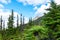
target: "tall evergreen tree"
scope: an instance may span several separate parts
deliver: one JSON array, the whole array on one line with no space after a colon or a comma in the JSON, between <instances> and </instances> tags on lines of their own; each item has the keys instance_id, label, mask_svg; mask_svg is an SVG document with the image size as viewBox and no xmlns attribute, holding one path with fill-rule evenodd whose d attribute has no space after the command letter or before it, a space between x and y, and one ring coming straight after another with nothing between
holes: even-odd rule
<instances>
[{"instance_id":1,"label":"tall evergreen tree","mask_svg":"<svg viewBox=\"0 0 60 40\"><path fill-rule=\"evenodd\" d=\"M1 15L0 26L0 32L2 29L2 17Z\"/></svg>"},{"instance_id":2,"label":"tall evergreen tree","mask_svg":"<svg viewBox=\"0 0 60 40\"><path fill-rule=\"evenodd\" d=\"M29 26L32 26L33 25L32 18L33 17L29 18Z\"/></svg>"},{"instance_id":3,"label":"tall evergreen tree","mask_svg":"<svg viewBox=\"0 0 60 40\"><path fill-rule=\"evenodd\" d=\"M13 11L12 9L11 21L11 26L13 27L14 20L14 16Z\"/></svg>"},{"instance_id":4,"label":"tall evergreen tree","mask_svg":"<svg viewBox=\"0 0 60 40\"><path fill-rule=\"evenodd\" d=\"M45 20L44 18L45 22L46 27L47 26L49 26L49 29L50 27L53 31L56 27L58 23L60 25L59 21L60 23L59 19L60 21L59 17L60 19L59 15L60 17L60 9L59 9L57 4L56 6L56 4L53 0L51 3L51 7L48 9L46 10L49 11L45 16Z\"/></svg>"},{"instance_id":5,"label":"tall evergreen tree","mask_svg":"<svg viewBox=\"0 0 60 40\"><path fill-rule=\"evenodd\" d=\"M24 30L22 28L22 13L20 16L20 31Z\"/></svg>"},{"instance_id":6,"label":"tall evergreen tree","mask_svg":"<svg viewBox=\"0 0 60 40\"><path fill-rule=\"evenodd\" d=\"M12 9L12 13L9 17L8 22L8 28L13 28L14 18L13 14L13 10Z\"/></svg>"},{"instance_id":7,"label":"tall evergreen tree","mask_svg":"<svg viewBox=\"0 0 60 40\"><path fill-rule=\"evenodd\" d=\"M22 13L20 16L20 24L21 22L20 27L22 24Z\"/></svg>"},{"instance_id":8,"label":"tall evergreen tree","mask_svg":"<svg viewBox=\"0 0 60 40\"><path fill-rule=\"evenodd\" d=\"M5 19L3 22L3 28L5 31Z\"/></svg>"},{"instance_id":9,"label":"tall evergreen tree","mask_svg":"<svg viewBox=\"0 0 60 40\"><path fill-rule=\"evenodd\" d=\"M19 27L19 18L17 14L17 27Z\"/></svg>"},{"instance_id":10,"label":"tall evergreen tree","mask_svg":"<svg viewBox=\"0 0 60 40\"><path fill-rule=\"evenodd\" d=\"M24 24L24 20L25 20L23 15L23 26Z\"/></svg>"},{"instance_id":11,"label":"tall evergreen tree","mask_svg":"<svg viewBox=\"0 0 60 40\"><path fill-rule=\"evenodd\" d=\"M52 32L56 32L55 33L59 31L60 31L59 29L60 27L60 6L59 5L55 5L57 4L52 0L50 4L51 4L50 8L49 8L45 10L50 11L48 13L44 15L44 20L43 18L44 22L44 25L49 28L49 34L48 32L49 36L49 40L56 40L54 36L52 35L56 35Z\"/></svg>"}]
</instances>

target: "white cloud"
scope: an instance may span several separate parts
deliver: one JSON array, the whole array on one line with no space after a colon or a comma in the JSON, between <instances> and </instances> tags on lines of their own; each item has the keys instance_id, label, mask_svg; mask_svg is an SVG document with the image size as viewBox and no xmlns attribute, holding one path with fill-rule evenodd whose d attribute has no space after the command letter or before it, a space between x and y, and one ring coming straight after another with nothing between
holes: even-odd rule
<instances>
[{"instance_id":1,"label":"white cloud","mask_svg":"<svg viewBox=\"0 0 60 40\"><path fill-rule=\"evenodd\" d=\"M16 12L14 12L14 25L17 26L16 23L17 25L17 14L19 17L19 25L20 23L20 14L19 14ZM24 24L28 23L29 20L28 17L24 16ZM23 16L22 17L23 19ZM23 21L23 20L22 19L22 21Z\"/></svg>"},{"instance_id":2,"label":"white cloud","mask_svg":"<svg viewBox=\"0 0 60 40\"><path fill-rule=\"evenodd\" d=\"M4 11L4 9L0 9L0 17L2 15L3 22L5 19L5 29L7 26L7 24L8 20L10 14L11 16L11 11L8 10ZM15 12L14 12L14 16L16 19L16 15L19 13ZM14 21L14 24L16 24L16 21ZM16 20L15 18L14 20Z\"/></svg>"},{"instance_id":3,"label":"white cloud","mask_svg":"<svg viewBox=\"0 0 60 40\"><path fill-rule=\"evenodd\" d=\"M33 5L35 7L32 9L36 11L34 17L39 16L43 16L43 13L48 11L45 10L45 9L50 7L50 4L47 2L50 2L50 0L18 0L16 1L21 2L25 5ZM42 5L42 6L38 8L38 5ZM47 6L44 4L49 4Z\"/></svg>"},{"instance_id":4,"label":"white cloud","mask_svg":"<svg viewBox=\"0 0 60 40\"><path fill-rule=\"evenodd\" d=\"M0 3L0 8L4 8L5 7L1 4Z\"/></svg>"},{"instance_id":5,"label":"white cloud","mask_svg":"<svg viewBox=\"0 0 60 40\"><path fill-rule=\"evenodd\" d=\"M16 1L21 2L25 5L27 4L29 5L38 6L36 5L44 4L51 1L47 0L18 0Z\"/></svg>"},{"instance_id":6,"label":"white cloud","mask_svg":"<svg viewBox=\"0 0 60 40\"><path fill-rule=\"evenodd\" d=\"M1 3L0 6L0 18L2 15L3 22L5 19L5 28L7 28L7 26L9 15L11 15L11 10L7 9L4 9L4 7ZM16 26L17 20L17 14L19 17L19 25L20 23L20 14L19 13L14 11L14 26ZM28 22L28 18L26 16L24 21L25 21L26 24Z\"/></svg>"},{"instance_id":7,"label":"white cloud","mask_svg":"<svg viewBox=\"0 0 60 40\"><path fill-rule=\"evenodd\" d=\"M2 14L3 18L1 19L5 20L6 27L7 25L8 20L7 20L10 14L10 12L6 11L8 12L4 12L3 9L0 9L0 17Z\"/></svg>"},{"instance_id":8,"label":"white cloud","mask_svg":"<svg viewBox=\"0 0 60 40\"><path fill-rule=\"evenodd\" d=\"M45 11L46 13L45 9L48 8L49 8L50 4L49 3L47 7L45 4L46 3L51 1L47 0L18 0L16 1L21 2L25 5L33 5L35 7L32 9L36 10L35 15L35 17L38 15L42 16ZM3 9L0 9L0 17L2 15L4 20L7 21L5 23L7 27L8 18L11 13L11 11L7 10L4 11ZM15 16L14 20L14 24L16 27L17 15L17 14L20 15L16 12L14 12L14 18ZM0 2L5 3L6 3L6 4L11 2L11 0L0 0ZM26 17L25 16L25 21L24 19L25 23L26 23L30 20ZM41 5L39 4L44 4L42 6L38 8L37 5ZM0 8L4 8L4 6L0 4ZM20 18L19 17L19 19L20 19ZM20 21L19 22L20 24Z\"/></svg>"},{"instance_id":9,"label":"white cloud","mask_svg":"<svg viewBox=\"0 0 60 40\"><path fill-rule=\"evenodd\" d=\"M11 15L11 11L9 10L4 11L4 9L0 9L0 18L2 14L2 18L4 22L5 19L5 28L7 28L7 26L9 15ZM17 14L19 17L19 25L20 23L20 14L18 12L14 12L14 26L16 26L17 20ZM24 21L25 21L26 24L28 22L28 18L26 16Z\"/></svg>"},{"instance_id":10,"label":"white cloud","mask_svg":"<svg viewBox=\"0 0 60 40\"><path fill-rule=\"evenodd\" d=\"M48 6L44 5L41 5L43 6L39 7L35 13L36 14L38 14L46 12L46 10L44 10L50 7L50 4L46 5Z\"/></svg>"},{"instance_id":11,"label":"white cloud","mask_svg":"<svg viewBox=\"0 0 60 40\"><path fill-rule=\"evenodd\" d=\"M49 11L44 10L50 7L50 3L49 2L47 6L45 5L43 5L39 8L35 7L35 8L37 11L35 13L35 17L38 18L39 16L43 16L44 14L45 13ZM57 4L58 6L60 4L60 0L56 1L58 0L54 0Z\"/></svg>"},{"instance_id":12,"label":"white cloud","mask_svg":"<svg viewBox=\"0 0 60 40\"><path fill-rule=\"evenodd\" d=\"M58 6L60 4L60 0L54 0L57 4Z\"/></svg>"},{"instance_id":13,"label":"white cloud","mask_svg":"<svg viewBox=\"0 0 60 40\"><path fill-rule=\"evenodd\" d=\"M24 22L25 24L29 22L29 18L25 16L24 19L25 19Z\"/></svg>"},{"instance_id":14,"label":"white cloud","mask_svg":"<svg viewBox=\"0 0 60 40\"><path fill-rule=\"evenodd\" d=\"M3 3L7 4L11 2L11 0L0 0L1 3Z\"/></svg>"},{"instance_id":15,"label":"white cloud","mask_svg":"<svg viewBox=\"0 0 60 40\"><path fill-rule=\"evenodd\" d=\"M39 8L36 6L32 9L37 10Z\"/></svg>"},{"instance_id":16,"label":"white cloud","mask_svg":"<svg viewBox=\"0 0 60 40\"><path fill-rule=\"evenodd\" d=\"M44 15L44 13L47 13L49 11L44 10L50 7L50 6L49 2L47 6L45 5L43 5L37 9L36 13L35 11L34 19L36 19Z\"/></svg>"}]
</instances>

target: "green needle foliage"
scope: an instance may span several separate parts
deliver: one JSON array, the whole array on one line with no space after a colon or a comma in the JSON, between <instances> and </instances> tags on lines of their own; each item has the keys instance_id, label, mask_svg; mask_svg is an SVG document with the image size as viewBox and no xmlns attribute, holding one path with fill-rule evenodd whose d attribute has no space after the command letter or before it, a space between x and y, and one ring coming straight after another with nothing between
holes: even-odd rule
<instances>
[{"instance_id":1,"label":"green needle foliage","mask_svg":"<svg viewBox=\"0 0 60 40\"><path fill-rule=\"evenodd\" d=\"M32 22L32 18L30 18L28 23L26 24L24 24L25 21L23 20L25 20L23 16L22 15L21 13L20 22L21 23L19 27L19 18L17 14L17 22L16 20L17 24L16 25L18 26L14 27L13 22L14 24L14 16L13 11L12 9L12 14L9 16L8 21L8 29L4 29L2 30L2 16L0 20L1 20L0 31L0 40L60 40L60 5L56 5L56 3L52 0L50 4L51 4L50 7L51 8L45 9L50 12L44 13L44 16L41 17L36 20L33 20ZM5 26L5 23L4 24ZM38 24L37 25L37 23L38 23ZM1 33L2 32L2 35Z\"/></svg>"},{"instance_id":2,"label":"green needle foliage","mask_svg":"<svg viewBox=\"0 0 60 40\"><path fill-rule=\"evenodd\" d=\"M60 32L60 6L59 5L56 5L56 3L54 1L51 1L50 5L51 4L50 8L46 9L47 11L50 11L44 15L44 18L43 18L43 25L44 25L49 28L49 33L48 34L49 34L49 38L50 38L50 40L56 40L57 37L59 38L58 36L55 35L58 35L58 33L57 32ZM54 33L57 33L57 34L54 34ZM59 34L60 35L60 34ZM56 37L55 36L56 36Z\"/></svg>"},{"instance_id":3,"label":"green needle foliage","mask_svg":"<svg viewBox=\"0 0 60 40\"><path fill-rule=\"evenodd\" d=\"M13 24L14 22L13 19L14 21L13 11L12 9L12 14L9 16L8 21L8 28L13 28Z\"/></svg>"},{"instance_id":4,"label":"green needle foliage","mask_svg":"<svg viewBox=\"0 0 60 40\"><path fill-rule=\"evenodd\" d=\"M48 28L41 26L31 26L33 27L27 30L29 31L25 30L25 40L35 40L40 39L44 39L48 37ZM38 35L39 38L37 38Z\"/></svg>"}]
</instances>

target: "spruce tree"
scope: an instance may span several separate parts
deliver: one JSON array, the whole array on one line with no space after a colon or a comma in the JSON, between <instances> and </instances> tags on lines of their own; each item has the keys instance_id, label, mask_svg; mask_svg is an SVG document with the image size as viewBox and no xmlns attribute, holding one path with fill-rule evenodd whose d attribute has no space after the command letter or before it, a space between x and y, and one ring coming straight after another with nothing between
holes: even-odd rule
<instances>
[{"instance_id":1,"label":"spruce tree","mask_svg":"<svg viewBox=\"0 0 60 40\"><path fill-rule=\"evenodd\" d=\"M19 29L19 18L17 14L17 26Z\"/></svg>"},{"instance_id":2,"label":"spruce tree","mask_svg":"<svg viewBox=\"0 0 60 40\"><path fill-rule=\"evenodd\" d=\"M8 28L13 28L14 19L13 16L14 18L13 14L13 10L12 9L12 14L9 16L8 21Z\"/></svg>"},{"instance_id":3,"label":"spruce tree","mask_svg":"<svg viewBox=\"0 0 60 40\"><path fill-rule=\"evenodd\" d=\"M11 26L14 27L13 25L14 21L14 17L13 10L12 10L11 21Z\"/></svg>"},{"instance_id":4,"label":"spruce tree","mask_svg":"<svg viewBox=\"0 0 60 40\"><path fill-rule=\"evenodd\" d=\"M29 26L32 26L33 24L32 18L33 17L29 18Z\"/></svg>"},{"instance_id":5,"label":"spruce tree","mask_svg":"<svg viewBox=\"0 0 60 40\"><path fill-rule=\"evenodd\" d=\"M5 19L3 22L3 28L5 31Z\"/></svg>"},{"instance_id":6,"label":"spruce tree","mask_svg":"<svg viewBox=\"0 0 60 40\"><path fill-rule=\"evenodd\" d=\"M13 28L14 27L13 23L14 25L14 16L13 11L12 9L12 14L9 16L8 21L8 32L6 32L10 35L13 35L15 32Z\"/></svg>"},{"instance_id":7,"label":"spruce tree","mask_svg":"<svg viewBox=\"0 0 60 40\"><path fill-rule=\"evenodd\" d=\"M3 20L3 26L2 35L2 39L5 40L6 33L5 26L5 20Z\"/></svg>"},{"instance_id":8,"label":"spruce tree","mask_svg":"<svg viewBox=\"0 0 60 40\"><path fill-rule=\"evenodd\" d=\"M23 15L22 24L23 22L22 26L22 30L24 30L24 25L25 27L24 22L24 17Z\"/></svg>"},{"instance_id":9,"label":"spruce tree","mask_svg":"<svg viewBox=\"0 0 60 40\"><path fill-rule=\"evenodd\" d=\"M4 28L2 26L3 20L1 15L1 21L0 19L1 23L0 28L0 32L2 39L3 40L3 32L2 28Z\"/></svg>"},{"instance_id":10,"label":"spruce tree","mask_svg":"<svg viewBox=\"0 0 60 40\"><path fill-rule=\"evenodd\" d=\"M44 19L43 20L44 24L42 24L49 28L49 34L48 32L49 38L49 40L56 40L55 37L57 32L59 32L60 31L59 27L60 29L60 6L59 5L55 5L57 4L52 0L50 4L51 4L50 8L49 8L45 10L50 11L48 13L44 15ZM55 34L54 35L54 33L55 33Z\"/></svg>"},{"instance_id":11,"label":"spruce tree","mask_svg":"<svg viewBox=\"0 0 60 40\"><path fill-rule=\"evenodd\" d=\"M24 20L25 20L23 15L23 26L24 24Z\"/></svg>"},{"instance_id":12,"label":"spruce tree","mask_svg":"<svg viewBox=\"0 0 60 40\"><path fill-rule=\"evenodd\" d=\"M0 25L0 31L2 31L2 17L1 15L1 19L0 22L1 20Z\"/></svg>"},{"instance_id":13,"label":"spruce tree","mask_svg":"<svg viewBox=\"0 0 60 40\"><path fill-rule=\"evenodd\" d=\"M20 16L20 31L24 30L22 28L22 13Z\"/></svg>"},{"instance_id":14,"label":"spruce tree","mask_svg":"<svg viewBox=\"0 0 60 40\"><path fill-rule=\"evenodd\" d=\"M59 10L60 5L59 8L57 4L56 6L56 4L53 0L51 3L51 7L48 9L46 10L49 11L45 16L44 21L45 19L45 25L49 27L50 29L55 30L55 27L56 29L57 25L60 25L60 8Z\"/></svg>"},{"instance_id":15,"label":"spruce tree","mask_svg":"<svg viewBox=\"0 0 60 40\"><path fill-rule=\"evenodd\" d=\"M20 16L20 24L21 22L20 26L22 26L22 13Z\"/></svg>"}]
</instances>

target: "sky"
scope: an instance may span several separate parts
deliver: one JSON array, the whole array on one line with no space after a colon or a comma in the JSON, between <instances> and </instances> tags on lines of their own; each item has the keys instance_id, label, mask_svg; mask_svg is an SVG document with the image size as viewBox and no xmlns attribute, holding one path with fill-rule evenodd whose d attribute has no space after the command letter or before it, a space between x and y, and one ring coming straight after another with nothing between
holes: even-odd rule
<instances>
[{"instance_id":1,"label":"sky","mask_svg":"<svg viewBox=\"0 0 60 40\"><path fill-rule=\"evenodd\" d=\"M31 17L36 19L37 17L42 16L43 16L45 12L47 12L45 9L50 7L50 3L48 3L52 0L0 0L0 17L2 15L3 16L3 20L5 20L5 24L7 25L9 15L11 15L11 11L13 8L14 12L14 18L15 16L14 20L15 24L14 22L14 26L16 23L17 14L20 16L21 13L24 17L25 15L25 23L27 23L29 18ZM58 6L60 4L60 0L54 0L57 4Z\"/></svg>"}]
</instances>

